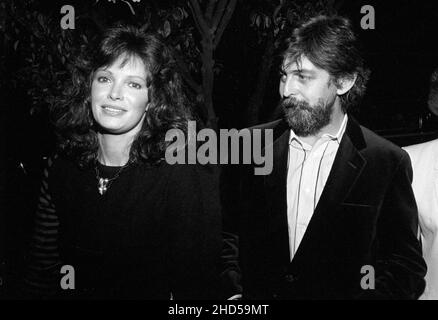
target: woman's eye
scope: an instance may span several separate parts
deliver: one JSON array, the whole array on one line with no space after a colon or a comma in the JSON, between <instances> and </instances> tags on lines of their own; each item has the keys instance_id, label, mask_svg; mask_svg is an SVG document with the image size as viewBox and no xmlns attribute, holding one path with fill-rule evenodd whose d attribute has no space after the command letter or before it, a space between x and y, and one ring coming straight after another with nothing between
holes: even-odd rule
<instances>
[{"instance_id":1,"label":"woman's eye","mask_svg":"<svg viewBox=\"0 0 438 320\"><path fill-rule=\"evenodd\" d=\"M130 82L129 85L129 86L137 89L141 89L143 87L139 84L134 82Z\"/></svg>"},{"instance_id":2,"label":"woman's eye","mask_svg":"<svg viewBox=\"0 0 438 320\"><path fill-rule=\"evenodd\" d=\"M104 83L109 81L109 79L107 77L103 76L99 76L98 78L97 76L97 81L101 83Z\"/></svg>"}]
</instances>

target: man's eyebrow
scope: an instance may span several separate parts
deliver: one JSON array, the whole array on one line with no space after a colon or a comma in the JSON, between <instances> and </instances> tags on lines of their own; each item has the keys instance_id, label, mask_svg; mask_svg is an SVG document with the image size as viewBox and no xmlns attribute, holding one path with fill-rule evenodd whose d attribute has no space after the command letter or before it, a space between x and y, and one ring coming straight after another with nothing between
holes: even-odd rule
<instances>
[{"instance_id":1,"label":"man's eyebrow","mask_svg":"<svg viewBox=\"0 0 438 320\"><path fill-rule=\"evenodd\" d=\"M307 69L295 69L290 71L291 72L295 74L303 74L310 75L314 75L317 73L313 70Z\"/></svg>"}]
</instances>

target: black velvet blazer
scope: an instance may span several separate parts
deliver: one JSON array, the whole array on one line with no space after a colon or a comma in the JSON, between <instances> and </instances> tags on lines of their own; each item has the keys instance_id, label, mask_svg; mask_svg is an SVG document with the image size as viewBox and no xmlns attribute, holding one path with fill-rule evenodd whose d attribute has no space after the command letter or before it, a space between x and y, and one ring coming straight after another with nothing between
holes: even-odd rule
<instances>
[{"instance_id":1,"label":"black velvet blazer","mask_svg":"<svg viewBox=\"0 0 438 320\"><path fill-rule=\"evenodd\" d=\"M264 176L254 176L253 166L244 166L240 187L240 201L239 213L241 224L240 264L242 271L244 298L311 299L335 299L380 298L415 299L423 292L426 266L422 257L421 246L417 239L418 221L416 205L411 187L412 171L410 160L406 152L358 124L353 118L349 117L348 124L326 184L302 241L292 261L289 257L286 190L289 137L289 128L282 119L259 127L274 130L273 154L273 172ZM360 281L369 281L363 276L370 276L365 266L372 266L375 272L375 289L363 290Z\"/></svg>"}]
</instances>

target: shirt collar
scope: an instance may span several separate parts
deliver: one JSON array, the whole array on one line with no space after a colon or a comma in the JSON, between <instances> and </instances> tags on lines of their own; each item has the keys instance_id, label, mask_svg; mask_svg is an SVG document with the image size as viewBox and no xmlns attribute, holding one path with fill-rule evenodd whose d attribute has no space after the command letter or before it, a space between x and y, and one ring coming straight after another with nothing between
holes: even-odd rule
<instances>
[{"instance_id":1,"label":"shirt collar","mask_svg":"<svg viewBox=\"0 0 438 320\"><path fill-rule=\"evenodd\" d=\"M339 129L335 136L334 135L326 133L322 135L320 139L327 140L331 140L336 141L339 145L345 131L347 125L348 117L348 116L345 112L343 120ZM300 144L304 146L304 145L308 145L306 143L301 140L300 139L294 132L291 128L290 130L290 135L289 144L290 144L295 140Z\"/></svg>"}]
</instances>

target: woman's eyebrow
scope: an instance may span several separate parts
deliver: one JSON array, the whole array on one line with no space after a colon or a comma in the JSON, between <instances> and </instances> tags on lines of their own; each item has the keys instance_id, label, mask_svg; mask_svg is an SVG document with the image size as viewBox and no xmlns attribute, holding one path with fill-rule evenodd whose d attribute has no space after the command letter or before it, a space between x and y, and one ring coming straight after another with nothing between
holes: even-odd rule
<instances>
[{"instance_id":1,"label":"woman's eyebrow","mask_svg":"<svg viewBox=\"0 0 438 320\"><path fill-rule=\"evenodd\" d=\"M96 70L96 73L101 72L108 73L112 75L112 72L107 69L100 68Z\"/></svg>"},{"instance_id":2,"label":"woman's eyebrow","mask_svg":"<svg viewBox=\"0 0 438 320\"><path fill-rule=\"evenodd\" d=\"M142 77L143 76L131 75L126 76L129 78L135 78L140 79L145 82L146 82L146 78Z\"/></svg>"}]
</instances>

